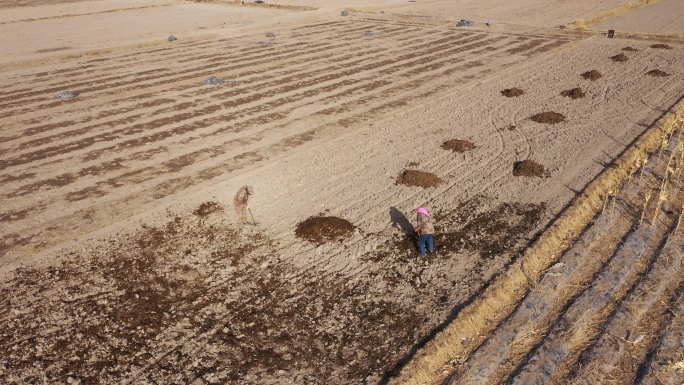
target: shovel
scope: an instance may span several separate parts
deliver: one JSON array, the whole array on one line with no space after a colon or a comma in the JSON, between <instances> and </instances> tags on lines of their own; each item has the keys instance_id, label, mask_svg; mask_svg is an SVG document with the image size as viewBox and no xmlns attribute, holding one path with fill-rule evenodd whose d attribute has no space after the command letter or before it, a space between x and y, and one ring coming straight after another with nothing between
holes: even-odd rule
<instances>
[{"instance_id":1,"label":"shovel","mask_svg":"<svg viewBox=\"0 0 684 385\"><path fill-rule=\"evenodd\" d=\"M249 210L250 215L252 218L254 225L255 226L257 226L257 224L251 211L251 208L248 207L248 212Z\"/></svg>"}]
</instances>

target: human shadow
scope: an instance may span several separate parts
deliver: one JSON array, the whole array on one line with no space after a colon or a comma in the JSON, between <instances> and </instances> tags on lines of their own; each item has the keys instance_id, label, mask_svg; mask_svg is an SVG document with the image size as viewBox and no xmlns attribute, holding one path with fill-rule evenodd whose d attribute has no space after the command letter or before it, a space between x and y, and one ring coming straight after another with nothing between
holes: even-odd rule
<instances>
[{"instance_id":1,"label":"human shadow","mask_svg":"<svg viewBox=\"0 0 684 385\"><path fill-rule=\"evenodd\" d=\"M450 324L462 311L473 303L491 286L503 275L507 272L509 267L517 260L515 258L501 268L498 273L493 275L486 281L472 294L466 299L453 307L446 319L439 324L423 337L417 341L405 355L396 362L394 366L385 372L382 378L376 385L385 385L389 384L390 380L398 377L403 368L413 359L416 357L418 351L422 349ZM529 247L537 241L540 235L556 224L558 219L568 211L577 201L579 194L575 198L570 201L563 207L558 210L556 215L531 239L527 241L524 248ZM673 102L669 109L662 110L662 114L657 117L642 133L627 144L624 150L615 157L616 159L622 157L629 150L653 127L667 114L671 108L684 101L684 96ZM578 190L571 190L580 192L585 190L587 186L603 175L603 172L586 182L584 187ZM628 231L620 241L619 244L626 242L627 236L632 233Z\"/></svg>"},{"instance_id":2,"label":"human shadow","mask_svg":"<svg viewBox=\"0 0 684 385\"><path fill-rule=\"evenodd\" d=\"M407 218L400 210L395 207L390 207L390 217L392 226L399 229L403 232L408 235L412 234L414 228L411 222Z\"/></svg>"},{"instance_id":3,"label":"human shadow","mask_svg":"<svg viewBox=\"0 0 684 385\"><path fill-rule=\"evenodd\" d=\"M400 210L395 207L390 207L390 217L392 224L392 226L402 231L405 238L404 242L407 240L416 251L418 250L418 239L414 230L413 224L407 218ZM409 247L407 243L405 247Z\"/></svg>"}]
</instances>

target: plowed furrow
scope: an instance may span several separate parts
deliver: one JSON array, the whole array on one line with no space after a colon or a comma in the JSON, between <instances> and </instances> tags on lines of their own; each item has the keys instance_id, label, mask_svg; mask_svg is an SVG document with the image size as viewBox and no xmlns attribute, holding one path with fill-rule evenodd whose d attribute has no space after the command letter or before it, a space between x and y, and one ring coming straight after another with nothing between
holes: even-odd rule
<instances>
[{"instance_id":1,"label":"plowed furrow","mask_svg":"<svg viewBox=\"0 0 684 385\"><path fill-rule=\"evenodd\" d=\"M304 47L295 55L290 56L294 61L290 62L284 61L287 57L274 57L273 60L277 59L281 60L279 69L267 71L261 70L253 70L233 74L232 78L244 79L248 76L256 75L259 80L264 80L270 78L274 78L280 73L294 73L301 68L300 64L304 63L313 64L318 60L333 57L335 52L345 44L327 45L321 48L315 50L310 47ZM255 62L250 62L244 63L231 60L229 65L219 67L213 66L211 71L203 73L198 73L179 79L175 79L175 81L190 79L196 80L204 76L228 71L232 72L244 68L254 68ZM163 82L152 84L140 84L147 90L153 86L165 85L164 92L187 89L187 85L176 86L169 89L166 81L171 81L168 79ZM311 58L307 56L319 53L327 52L329 55L318 55ZM252 82L252 80L241 81L240 85L246 85ZM345 59L335 58L336 63ZM198 88L198 92L202 93L202 88ZM297 69L293 70L286 70L291 67ZM104 101L99 104L102 105L108 102ZM299 55L304 52L308 55ZM347 54L347 58L353 56ZM118 93L123 92L120 89Z\"/></svg>"},{"instance_id":2,"label":"plowed furrow","mask_svg":"<svg viewBox=\"0 0 684 385\"><path fill-rule=\"evenodd\" d=\"M684 295L680 295L676 302L669 309L671 319L668 325L661 330L661 333L658 337L657 344L649 355L648 359L640 365L639 375L637 377L635 383L641 385L679 385L684 383L684 327ZM680 247L679 253L684 253L684 250Z\"/></svg>"},{"instance_id":3,"label":"plowed furrow","mask_svg":"<svg viewBox=\"0 0 684 385\"><path fill-rule=\"evenodd\" d=\"M143 123L97 136L82 139L74 143L43 149L39 151L22 155L21 157L4 160L0 160L0 170L8 167L27 163L70 152L76 150L86 148L99 141L109 141L117 139L121 136L133 135L145 131L149 131L150 127L161 127L171 122L177 122L212 113L218 111L218 106L211 106L200 110L196 110L192 113L178 114L172 117L161 119L151 122ZM273 90L272 95L288 92L340 76L347 76L362 71L366 71L393 64L402 68L403 64L397 65L395 60L389 60L376 63L368 64L360 68L353 68L338 74L332 74ZM257 101L270 94L257 94L246 98L222 104L225 109ZM451 52L461 52L486 43L486 42L460 48ZM420 54L416 53L396 59L410 58ZM167 134L174 135L179 133L172 132ZM433 49L428 52L433 52L437 49Z\"/></svg>"},{"instance_id":4,"label":"plowed furrow","mask_svg":"<svg viewBox=\"0 0 684 385\"><path fill-rule=\"evenodd\" d=\"M144 72L147 73L156 73L156 76L149 76L145 78L134 78L127 81L116 82L113 80L119 80L131 77L140 76L141 73L115 77L77 82L77 81L72 82L68 85L69 89L75 89L84 94L106 89L112 91L119 87L134 84L138 84L145 81L166 78L183 74L187 71L172 71L168 68L164 67ZM316 48L330 46L330 42L311 44L292 43L279 48L279 52L274 54L271 49L263 49L256 52L254 56L240 57L236 62L245 62L244 66L260 64L264 59L268 59L269 61L278 60L283 56L293 52L302 52L311 51ZM42 95L48 92L56 93L65 90L64 85L55 86L55 87L32 92L27 95L12 95L10 98L0 99L0 107L6 108L32 102L20 98L26 96ZM345 40L345 36L357 33L363 29L340 32L336 38L330 41ZM216 64L210 63L203 66L195 66L195 71L212 69ZM236 61L235 57L227 54L221 58L234 64ZM182 57L187 57L193 55L194 50L184 54ZM1 104L6 100L12 100L13 103ZM9 116L10 110L7 113L0 115L2 117ZM163 84L159 82L156 85Z\"/></svg>"},{"instance_id":5,"label":"plowed furrow","mask_svg":"<svg viewBox=\"0 0 684 385\"><path fill-rule=\"evenodd\" d=\"M112 121L107 121L99 125L89 126L74 130L60 132L59 135L49 136L19 144L19 149L25 149L53 142L56 140L62 140L72 136L78 136L87 132L92 134L108 127L115 126L133 120L138 121L141 119L153 117L160 114L175 111L183 111L185 108L197 106L197 102L186 102L175 105L164 110L154 111L144 114L138 114L125 117L122 122ZM65 126L69 126L76 122L70 121L70 122L30 128L25 133L31 135L41 132L48 132ZM269 80L283 74L273 71L274 73L270 75L261 77L259 83L255 84L250 84L255 80L249 80L241 83L241 85L260 86L268 85L273 86L274 82L269 82ZM130 107L124 108L120 110L122 114L148 107L150 102L146 102ZM216 99L236 96L245 92L242 90L237 90L215 95ZM297 78L309 76L319 73L326 72L321 70L316 72L300 73L284 80L293 80ZM115 115L109 111L105 111L98 116L98 118L107 117ZM343 62L353 56L350 55L346 57L338 58L338 62ZM378 51L360 51L365 54L371 54ZM86 117L85 122L92 120L94 118ZM313 63L320 58L312 59ZM288 73L294 73L297 71L293 70ZM323 59L329 59L326 55Z\"/></svg>"},{"instance_id":6,"label":"plowed furrow","mask_svg":"<svg viewBox=\"0 0 684 385\"><path fill-rule=\"evenodd\" d=\"M130 97L117 99L113 101L108 101L103 98L94 106L90 106L93 108L116 105L120 103L129 103L132 97L143 98L153 94L144 94L140 95L132 95ZM260 76L257 80L262 80L257 84L268 84L267 80L286 74L296 73L301 70L286 70L272 71L268 74ZM47 128L33 127L25 131L24 135L34 135L41 132L49 131ZM186 96L199 95L208 92L218 92L209 87L200 88L196 86L196 90L194 93ZM187 85L177 85L171 88L166 88L164 92L169 92L185 90L189 87ZM320 55L310 58L313 64L321 60L328 60L332 55L328 54L326 55ZM236 74L236 77L245 77L259 73L261 71L249 71ZM200 73L195 75L187 76L186 79L200 79L202 75L208 75L208 72L204 74ZM240 81L240 85L250 85L258 78ZM233 69L234 65L216 68L217 71ZM308 59L304 58L292 63L295 67L299 62ZM236 91L231 91L226 94L229 95L236 94ZM347 56L338 60L345 60L352 55ZM107 111L104 116L112 116ZM5 140L12 139L17 137L5 138ZM81 111L69 111L75 113ZM331 51L335 47L330 47ZM47 115L46 119L51 118Z\"/></svg>"},{"instance_id":7,"label":"plowed furrow","mask_svg":"<svg viewBox=\"0 0 684 385\"><path fill-rule=\"evenodd\" d=\"M603 266L611 261L615 245L621 242L630 231L631 223L623 220L619 225L612 228L610 223L603 221L586 231L579 243L580 246L590 245L587 254L571 248L556 266L563 267L560 272L552 268L518 308L471 357L464 365L463 369L453 376L448 383L453 384L466 383L470 380L480 383L500 383L514 372L536 345L540 343L561 315L575 298L582 294L594 279ZM586 254L593 255L587 259Z\"/></svg>"},{"instance_id":8,"label":"plowed furrow","mask_svg":"<svg viewBox=\"0 0 684 385\"><path fill-rule=\"evenodd\" d=\"M63 77L76 78L83 75L91 75L95 71L105 75L110 73L114 70L126 69L131 68L130 63L142 64L157 63L157 58L162 54L167 62L196 62L206 58L216 58L216 52L201 56L201 52L210 50L221 51L230 51L235 55L222 59L242 60L244 56L254 52L263 51L264 47L258 45L247 47L235 45L226 46L226 43L235 44L232 40L223 39L214 41L193 43L190 45L185 45L145 50L133 53L121 55L114 55L104 58L85 61L83 66L73 67L37 73L31 73L18 78L22 80L13 84L26 84L27 82L38 81L45 86L45 79L39 78L59 75L58 79ZM367 27L357 27L352 28L350 23L338 26L347 30L336 31L336 37L363 32ZM23 92L29 92L32 88L25 88L20 90L13 90L8 92L7 88L0 92L0 96L11 94L15 98ZM106 62L106 66L94 66L89 63L98 63ZM104 79L96 79L100 82Z\"/></svg>"},{"instance_id":9,"label":"plowed furrow","mask_svg":"<svg viewBox=\"0 0 684 385\"><path fill-rule=\"evenodd\" d=\"M172 181L165 182L147 191L154 191L153 199L157 199L176 192L180 189L186 188L207 178L212 178L226 172L231 169L224 165L219 167L211 167L193 175L185 177L178 178ZM283 145L279 144L275 146L271 146L265 153L270 153L276 151L283 151L288 149L302 140L306 141L309 134L305 133L299 135L299 139L282 141ZM129 175L130 181L136 182L140 181L141 176L145 179L152 175L159 175L158 171L148 170L150 172L136 173L138 175ZM245 157L248 164L259 159L258 153ZM100 192L96 189L83 192L89 196L99 196ZM79 199L82 195L77 194L70 197L72 199ZM412 86L420 85L420 79L417 79ZM387 108L397 107L389 103L388 103ZM411 96L407 95L405 100L409 100ZM79 216L75 216L74 220L78 221ZM146 196L150 196L143 193L141 197ZM439 76L439 74L432 74L432 76ZM120 204L125 205L124 201ZM230 162L225 163L230 165ZM92 216L92 213L87 214Z\"/></svg>"},{"instance_id":10,"label":"plowed furrow","mask_svg":"<svg viewBox=\"0 0 684 385\"><path fill-rule=\"evenodd\" d=\"M23 186L16 191L8 195L9 197L28 194L44 186L64 186L80 177L91 174L92 166L83 170L76 175L67 174ZM101 196L105 195L102 188L105 185L116 187L127 185L126 180L132 175L128 175L122 178L111 179L101 185L99 182L97 189L91 189L87 195L77 194L71 195L67 200L79 200L89 196ZM294 95L288 99L281 101L279 105L288 105L292 108L282 112L279 116L284 116L291 112L298 101L305 100L320 93L317 88L310 91ZM170 162L175 165L182 164L188 165L198 161L195 156L206 154L217 154L225 152L224 148L217 147L213 149L206 149L195 155L189 154L180 159ZM231 125L229 130L221 129L215 133L237 132L255 125L262 121L266 121L277 116L272 115L267 119L260 117L237 124ZM407 103L411 96L406 96L403 100L390 102L370 110L363 115L374 116L392 108L396 108ZM135 183L140 183L168 172L180 170L176 166L170 167L163 167L153 172L146 172L141 175L148 175L142 179L140 172L136 172ZM321 90L327 92L342 88L359 82L359 80L348 80L329 85ZM117 167L113 168L106 163L96 168L96 170L124 168L122 159L116 162ZM119 149L138 146L145 142L129 141L122 144ZM368 91L389 83L385 82L375 82L373 87L364 86L360 89ZM394 87L397 91L414 89L418 83L402 87ZM179 131L174 131L170 134L163 133L167 137L183 133ZM198 122L198 127L212 125L205 122ZM96 158L101 155L94 153L90 153L88 158ZM384 98L391 98L393 92L383 95ZM230 120L226 115L220 118L225 122ZM184 126L183 130L191 130L193 126ZM247 110L242 113L249 116L251 111ZM148 138L147 140L158 139L162 137ZM315 101L310 101L306 104L313 104ZM342 124L351 124L348 120ZM439 89L432 89L433 93ZM209 136L201 136L206 139ZM440 75L433 74L432 77ZM427 72L423 73L428 77Z\"/></svg>"},{"instance_id":11,"label":"plowed furrow","mask_svg":"<svg viewBox=\"0 0 684 385\"><path fill-rule=\"evenodd\" d=\"M653 267L624 302L602 332L601 336L588 353L582 356L580 368L575 377L573 384L621 383L635 383L642 363L646 360L649 353L657 344L658 338L671 319L671 309L684 288L684 256L681 245L682 237L672 237L659 255Z\"/></svg>"},{"instance_id":12,"label":"plowed furrow","mask_svg":"<svg viewBox=\"0 0 684 385\"><path fill-rule=\"evenodd\" d=\"M665 245L666 236L676 224L670 216L661 214L655 226L643 226L629 236L624 243L620 245L613 259L580 297L575 300L567 311L544 339L535 349L529 360L514 377L512 383L521 384L564 383L569 375L577 368L580 356L591 347L593 343L600 335L607 322L614 314L619 305L644 277L655 264ZM588 258L596 257L588 254Z\"/></svg>"},{"instance_id":13,"label":"plowed furrow","mask_svg":"<svg viewBox=\"0 0 684 385\"><path fill-rule=\"evenodd\" d=\"M18 94L14 94L6 98L0 100L0 108L6 111L0 114L0 119L27 110L11 110L12 107L22 106L29 103L43 102L49 100L54 100L59 92L67 90L78 90L81 92L89 92L96 88L87 88L87 86L92 86L99 83L91 80L86 82L57 85L51 88L45 88L41 85L35 85L40 90L29 92L23 95ZM156 78L153 76L139 78L142 76L168 71L168 68L160 67L151 70L143 71L123 76L119 75L106 78L99 80L113 86L121 84L133 83L141 79L144 80ZM42 96L38 99L26 99L34 96ZM127 79L126 81L118 83L113 81ZM47 94L54 94L50 96L43 96Z\"/></svg>"}]
</instances>

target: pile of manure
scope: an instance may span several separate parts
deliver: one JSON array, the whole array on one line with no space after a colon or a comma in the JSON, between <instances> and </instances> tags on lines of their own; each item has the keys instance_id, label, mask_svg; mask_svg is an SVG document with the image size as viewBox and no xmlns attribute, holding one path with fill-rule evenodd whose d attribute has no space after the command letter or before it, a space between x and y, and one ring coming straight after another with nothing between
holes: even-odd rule
<instances>
[{"instance_id":1,"label":"pile of manure","mask_svg":"<svg viewBox=\"0 0 684 385\"><path fill-rule=\"evenodd\" d=\"M408 186L414 186L426 188L435 187L441 185L443 182L443 180L435 175L430 173L416 170L404 170L397 179L396 184L402 184Z\"/></svg>"},{"instance_id":2,"label":"pile of manure","mask_svg":"<svg viewBox=\"0 0 684 385\"><path fill-rule=\"evenodd\" d=\"M469 141L456 139L452 139L447 141L442 144L441 148L446 150L450 150L453 152L457 152L461 153L477 148L473 143Z\"/></svg>"},{"instance_id":3,"label":"pile of manure","mask_svg":"<svg viewBox=\"0 0 684 385\"><path fill-rule=\"evenodd\" d=\"M524 94L525 93L524 90L517 88L513 87L515 88L507 89L501 91L502 95L506 96L507 97L516 97Z\"/></svg>"},{"instance_id":4,"label":"pile of manure","mask_svg":"<svg viewBox=\"0 0 684 385\"><path fill-rule=\"evenodd\" d=\"M562 114L554 112L543 112L530 117L531 121L532 120L539 123L543 123L554 124L564 122L566 118Z\"/></svg>"},{"instance_id":5,"label":"pile of manure","mask_svg":"<svg viewBox=\"0 0 684 385\"><path fill-rule=\"evenodd\" d=\"M617 55L611 57L612 60L616 62L624 62L628 60L628 57L625 55L621 53Z\"/></svg>"},{"instance_id":6,"label":"pile of manure","mask_svg":"<svg viewBox=\"0 0 684 385\"><path fill-rule=\"evenodd\" d=\"M655 69L648 72L647 71L647 75L653 76L656 77L666 77L670 75L665 72L660 70Z\"/></svg>"},{"instance_id":7,"label":"pile of manure","mask_svg":"<svg viewBox=\"0 0 684 385\"><path fill-rule=\"evenodd\" d=\"M581 75L584 79L588 79L589 80L594 81L602 77L602 74L599 72L595 70L591 70L591 71L586 72Z\"/></svg>"},{"instance_id":8,"label":"pile of manure","mask_svg":"<svg viewBox=\"0 0 684 385\"><path fill-rule=\"evenodd\" d=\"M514 163L513 170L513 175L516 176L541 177L542 177L545 171L544 166L540 164L530 160L522 160Z\"/></svg>"},{"instance_id":9,"label":"pile of manure","mask_svg":"<svg viewBox=\"0 0 684 385\"><path fill-rule=\"evenodd\" d=\"M302 239L319 244L329 241L336 241L348 237L353 233L354 227L349 221L337 217L313 216L299 223L295 231L296 236Z\"/></svg>"},{"instance_id":10,"label":"pile of manure","mask_svg":"<svg viewBox=\"0 0 684 385\"><path fill-rule=\"evenodd\" d=\"M574 89L566 90L561 92L561 95L566 97L570 97L573 99L583 98L585 97L585 93L580 89L582 88L572 88Z\"/></svg>"}]
</instances>

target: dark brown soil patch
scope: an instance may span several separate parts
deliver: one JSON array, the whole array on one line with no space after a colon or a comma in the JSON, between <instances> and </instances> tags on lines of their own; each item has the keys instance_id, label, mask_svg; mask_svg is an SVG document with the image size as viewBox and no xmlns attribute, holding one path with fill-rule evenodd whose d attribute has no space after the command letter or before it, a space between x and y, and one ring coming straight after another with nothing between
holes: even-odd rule
<instances>
[{"instance_id":1,"label":"dark brown soil patch","mask_svg":"<svg viewBox=\"0 0 684 385\"><path fill-rule=\"evenodd\" d=\"M525 93L524 90L517 88L513 88L509 89L506 89L500 92L505 96L508 97L516 97L524 94Z\"/></svg>"},{"instance_id":2,"label":"dark brown soil patch","mask_svg":"<svg viewBox=\"0 0 684 385\"><path fill-rule=\"evenodd\" d=\"M340 240L347 237L352 234L354 227L351 223L343 219L336 217L314 216L316 217L310 217L298 225L295 233L297 237L316 243L324 243L327 241L333 241Z\"/></svg>"},{"instance_id":3,"label":"dark brown soil patch","mask_svg":"<svg viewBox=\"0 0 684 385\"><path fill-rule=\"evenodd\" d=\"M639 50L630 46L628 46L622 49L623 51L634 52Z\"/></svg>"},{"instance_id":4,"label":"dark brown soil patch","mask_svg":"<svg viewBox=\"0 0 684 385\"><path fill-rule=\"evenodd\" d=\"M414 186L426 188L435 187L443 183L443 180L435 175L430 173L416 170L404 170L397 179L396 184L401 184L409 186Z\"/></svg>"},{"instance_id":5,"label":"dark brown soil patch","mask_svg":"<svg viewBox=\"0 0 684 385\"><path fill-rule=\"evenodd\" d=\"M573 99L583 98L585 97L585 93L580 89L582 88L575 88L561 92L561 95L566 97L570 97Z\"/></svg>"},{"instance_id":6,"label":"dark brown soil patch","mask_svg":"<svg viewBox=\"0 0 684 385\"><path fill-rule=\"evenodd\" d=\"M515 162L513 169L513 176L531 176L538 177L542 177L545 171L544 166L540 164L530 160L521 161Z\"/></svg>"},{"instance_id":7,"label":"dark brown soil patch","mask_svg":"<svg viewBox=\"0 0 684 385\"><path fill-rule=\"evenodd\" d=\"M160 227L145 227L139 235L123 238L112 246L99 247L85 255L75 255L72 261L45 269L18 269L12 282L0 287L0 308L6 314L0 339L0 351L13 353L1 355L2 378L13 384L41 383L34 376L38 371L53 383L73 382L68 377L79 379L83 385L123 383L131 369L147 366L137 378L152 383L189 383L221 371L221 379L212 383L235 384L252 375L251 384L272 383L278 372L296 368L306 375L293 374L291 383L333 384L362 383L366 377L384 372L435 325L425 325L425 317L415 306L429 298L432 303L443 295L429 286L420 289L413 285L411 304L374 294L372 301L367 301L368 293L380 293L387 289L387 279L363 280L350 286L347 279L309 274L276 265L269 266L266 275L260 267L266 261L278 258L271 253L274 245L262 235L241 235L225 226L199 227L192 218L176 218ZM199 351L169 348L167 342L175 346L189 340L201 340L206 348ZM420 271L410 276L387 269L395 280L393 287L420 276ZM32 303L31 307L19 305L13 298ZM331 329L344 331L343 335L332 333ZM22 313L9 312L21 306Z\"/></svg>"},{"instance_id":8,"label":"dark brown soil patch","mask_svg":"<svg viewBox=\"0 0 684 385\"><path fill-rule=\"evenodd\" d=\"M554 112L543 112L530 117L530 119L536 122L541 123L556 124L565 121L564 115Z\"/></svg>"},{"instance_id":9,"label":"dark brown soil patch","mask_svg":"<svg viewBox=\"0 0 684 385\"><path fill-rule=\"evenodd\" d=\"M658 43L660 44L654 44L650 46L651 48L660 49L672 49L672 47L666 44Z\"/></svg>"},{"instance_id":10,"label":"dark brown soil patch","mask_svg":"<svg viewBox=\"0 0 684 385\"><path fill-rule=\"evenodd\" d=\"M482 208L486 205L483 197L477 197L460 204L457 208L451 211L433 213L437 222L435 237L435 251L439 254L457 253L465 251L478 253L483 259L491 259L508 252L516 252L515 245L521 246L529 232L538 226L546 208L546 203L537 204L503 203L493 207ZM391 258L391 255L402 255L406 253L417 253L417 239L414 232L407 232L403 236L399 236L389 242L390 255L384 255L383 258ZM476 265L484 262L480 260Z\"/></svg>"},{"instance_id":11,"label":"dark brown soil patch","mask_svg":"<svg viewBox=\"0 0 684 385\"><path fill-rule=\"evenodd\" d=\"M625 55L621 53L617 55L611 57L612 60L616 62L624 62L628 60L628 57Z\"/></svg>"},{"instance_id":12,"label":"dark brown soil patch","mask_svg":"<svg viewBox=\"0 0 684 385\"><path fill-rule=\"evenodd\" d=\"M657 70L652 70L648 72L647 71L647 75L658 77L666 77L670 75L664 72L665 71Z\"/></svg>"},{"instance_id":13,"label":"dark brown soil patch","mask_svg":"<svg viewBox=\"0 0 684 385\"><path fill-rule=\"evenodd\" d=\"M594 81L602 77L602 74L599 72L595 70L591 70L591 71L586 72L581 75L584 79L588 79L589 80Z\"/></svg>"},{"instance_id":14,"label":"dark brown soil patch","mask_svg":"<svg viewBox=\"0 0 684 385\"><path fill-rule=\"evenodd\" d=\"M506 252L513 252L515 246L525 239L525 235L537 227L546 209L546 204L503 203L495 207L483 211L480 206L478 200L466 203L460 208L451 213L437 216L437 220L442 223L456 227L452 230L442 232L438 231L435 236L435 247L438 252L445 251L476 251L485 259L494 257Z\"/></svg>"},{"instance_id":15,"label":"dark brown soil patch","mask_svg":"<svg viewBox=\"0 0 684 385\"><path fill-rule=\"evenodd\" d=\"M193 210L193 214L199 217L205 217L215 212L221 211L223 210L221 206L216 202L203 202L194 212Z\"/></svg>"},{"instance_id":16,"label":"dark brown soil patch","mask_svg":"<svg viewBox=\"0 0 684 385\"><path fill-rule=\"evenodd\" d=\"M464 140L453 139L447 141L442 144L441 148L446 150L450 150L453 152L457 152L461 153L477 148L472 142Z\"/></svg>"}]
</instances>

